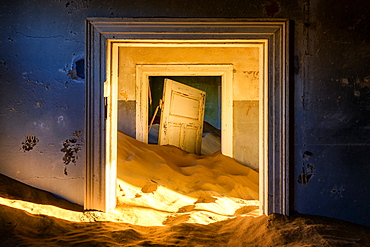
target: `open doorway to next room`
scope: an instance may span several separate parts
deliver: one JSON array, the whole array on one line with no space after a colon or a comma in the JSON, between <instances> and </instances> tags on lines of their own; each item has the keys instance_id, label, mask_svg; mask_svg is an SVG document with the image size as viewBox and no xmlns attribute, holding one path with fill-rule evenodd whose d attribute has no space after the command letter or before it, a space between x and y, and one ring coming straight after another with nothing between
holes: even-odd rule
<instances>
[{"instance_id":1,"label":"open doorway to next room","mask_svg":"<svg viewBox=\"0 0 370 247\"><path fill-rule=\"evenodd\" d=\"M259 100L260 70L263 75L260 58L261 49L257 46L238 48L161 47L156 49L144 47L136 48L123 46L119 49L118 66L118 74L117 129L118 133L117 150L117 205L116 210L125 215L127 222L144 225L169 225L185 222L206 224L241 215L259 215L259 149L261 136L259 131L260 107ZM158 145L158 140L162 110L160 106L163 99L163 86L166 78L202 91L206 93L202 131L202 152L198 154L185 151L173 145ZM171 66L162 66L163 75L159 72L146 75L147 87L138 86L139 71L136 66L146 64L186 64L195 62L199 63L216 64L228 64L232 66L232 94L228 93L229 101L223 99L226 83L222 76L213 75L205 76L203 72L184 73L187 75L170 74ZM227 143L221 139L230 139L231 151L225 151ZM142 131L145 137L141 137Z\"/></svg>"}]
</instances>

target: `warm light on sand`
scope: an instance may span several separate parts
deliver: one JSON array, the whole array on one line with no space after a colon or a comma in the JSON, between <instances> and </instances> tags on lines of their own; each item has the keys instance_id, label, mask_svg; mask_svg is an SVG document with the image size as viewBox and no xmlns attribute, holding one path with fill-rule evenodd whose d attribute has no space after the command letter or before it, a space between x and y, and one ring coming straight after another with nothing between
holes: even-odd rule
<instances>
[{"instance_id":1,"label":"warm light on sand","mask_svg":"<svg viewBox=\"0 0 370 247\"><path fill-rule=\"evenodd\" d=\"M172 146L161 146L142 143L120 132L118 132L118 174L117 207L115 211L126 222L138 225L150 226L171 225L185 222L190 223L208 224L229 219L242 215L259 216L258 187L258 173L251 169L238 163L234 160L219 153L208 156L200 156L188 153Z\"/></svg>"},{"instance_id":2,"label":"warm light on sand","mask_svg":"<svg viewBox=\"0 0 370 247\"><path fill-rule=\"evenodd\" d=\"M210 211L214 213L217 209L210 207L214 203L198 202L194 204L195 198L179 196L189 204L179 209L177 213L172 213L180 204L168 205L169 210L160 210L168 201L164 200L162 205L153 204L156 209L142 207L141 219L148 218L151 223L159 211L158 219L162 219L166 216L165 226L143 226L124 223L125 218L134 216L116 211L106 214L99 212L83 212L81 207L54 196L47 192L36 189L6 177L0 174L0 246L7 246L230 246L234 247L239 246L370 246L370 231L368 227L323 217L299 215L288 217L280 215L261 216L255 217L239 216L250 210L246 207L235 211L235 216L227 220L206 224L183 223L190 219L201 222L205 219L204 215ZM143 192L137 187L139 194L136 198L146 198L148 203L156 203L150 197L162 191L166 193L170 191L159 186L148 185L142 188ZM229 201L224 197L216 197L219 205L223 208L223 200L229 207ZM139 212L140 207L134 205L130 208L135 208ZM127 193L128 197L135 195ZM147 193L156 188L156 191Z\"/></svg>"},{"instance_id":3,"label":"warm light on sand","mask_svg":"<svg viewBox=\"0 0 370 247\"><path fill-rule=\"evenodd\" d=\"M42 215L49 216L57 218L74 222L89 222L94 221L93 216L91 215L95 213L89 212L79 212L68 210L58 207L50 205L39 204L31 202L19 200L9 199L0 197L0 204L9 207L26 211L28 213L36 215ZM100 215L102 213L96 212ZM97 218L102 218L101 216Z\"/></svg>"},{"instance_id":4,"label":"warm light on sand","mask_svg":"<svg viewBox=\"0 0 370 247\"><path fill-rule=\"evenodd\" d=\"M145 144L127 136L122 133L118 133L118 163L117 194L117 205L116 209L108 213L93 211L78 212L65 209L56 206L0 197L0 204L13 208L22 210L34 215L43 215L74 222L88 222L107 221L122 222L144 226L155 226L174 225L182 223L189 223L208 224L241 216L259 216L258 189L258 173L251 169L241 165L232 159L218 153L208 156L201 156L190 154L172 146L162 146Z\"/></svg>"}]
</instances>

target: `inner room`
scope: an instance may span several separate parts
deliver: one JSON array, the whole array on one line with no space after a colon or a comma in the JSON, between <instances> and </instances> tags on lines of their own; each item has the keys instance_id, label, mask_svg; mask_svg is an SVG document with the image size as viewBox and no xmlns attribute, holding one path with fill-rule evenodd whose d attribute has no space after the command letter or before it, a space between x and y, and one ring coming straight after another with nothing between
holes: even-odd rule
<instances>
[{"instance_id":1,"label":"inner room","mask_svg":"<svg viewBox=\"0 0 370 247\"><path fill-rule=\"evenodd\" d=\"M204 116L202 136L201 151L201 155L209 155L221 150L221 77L217 76L166 76L168 77L160 76L149 76L149 95L150 101L148 115L149 124L148 143L153 144L158 144L159 128L160 130L161 109L160 105L163 101L162 99L165 79L169 79L200 90L204 91L206 94L204 108Z\"/></svg>"},{"instance_id":2,"label":"inner room","mask_svg":"<svg viewBox=\"0 0 370 247\"><path fill-rule=\"evenodd\" d=\"M264 70L261 55L261 49L258 45L238 46L198 47L190 45L182 47L169 47L127 46L123 45L118 48L116 59L113 57L113 77L117 79L117 116L111 119L117 122L117 211L127 216L127 221L134 224L149 225L167 225L177 222L186 222L206 224L234 217L238 215L259 216L259 164L261 137L259 121L261 116L260 97L259 88L263 79ZM163 92L164 82L168 79L205 92L204 118L202 122L201 145L203 150L199 153L185 151L175 145L157 145L162 114L161 101L164 97ZM213 66L220 67L219 72Z\"/></svg>"}]
</instances>

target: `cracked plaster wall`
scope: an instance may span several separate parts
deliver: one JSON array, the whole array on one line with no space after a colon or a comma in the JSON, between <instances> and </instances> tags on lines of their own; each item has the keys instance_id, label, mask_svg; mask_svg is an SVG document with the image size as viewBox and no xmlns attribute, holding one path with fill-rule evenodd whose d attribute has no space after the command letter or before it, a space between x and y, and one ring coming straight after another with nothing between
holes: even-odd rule
<instances>
[{"instance_id":1,"label":"cracked plaster wall","mask_svg":"<svg viewBox=\"0 0 370 247\"><path fill-rule=\"evenodd\" d=\"M250 2L234 0L228 1L205 0L199 1L192 0L176 1L165 0L157 2L147 0L131 1L117 1L76 0L72 1L59 0L39 1L6 1L0 10L0 102L0 172L11 177L79 203L83 203L83 182L84 158L83 134L80 145L81 151L75 165L68 165L68 175L64 174L64 154L61 150L65 141L72 138L75 131L84 131L84 79L75 75L74 62L80 60L84 53L84 22L86 17L236 17L259 18L287 18L291 20L291 168L290 180L291 208L296 212L328 216L369 225L370 191L369 185L370 165L368 157L370 134L370 29L369 2L357 0L318 1L302 0L292 1L262 0ZM30 134L36 136L38 141L29 152L23 151L22 144Z\"/></svg>"}]
</instances>

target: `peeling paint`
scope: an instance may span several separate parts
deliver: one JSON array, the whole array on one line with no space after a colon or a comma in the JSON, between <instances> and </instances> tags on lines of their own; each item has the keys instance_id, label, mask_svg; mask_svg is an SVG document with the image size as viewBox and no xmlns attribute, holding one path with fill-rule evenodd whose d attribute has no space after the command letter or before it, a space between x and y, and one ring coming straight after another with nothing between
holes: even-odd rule
<instances>
[{"instance_id":1,"label":"peeling paint","mask_svg":"<svg viewBox=\"0 0 370 247\"><path fill-rule=\"evenodd\" d=\"M361 96L361 92L359 90L355 90L354 93L355 98L356 97L360 97Z\"/></svg>"},{"instance_id":2,"label":"peeling paint","mask_svg":"<svg viewBox=\"0 0 370 247\"><path fill-rule=\"evenodd\" d=\"M64 126L65 124L64 120L64 116L59 116L57 121L58 125L60 125Z\"/></svg>"},{"instance_id":3,"label":"peeling paint","mask_svg":"<svg viewBox=\"0 0 370 247\"><path fill-rule=\"evenodd\" d=\"M369 94L370 86L370 76L367 76L363 78L356 77L348 78L343 78L335 80L340 82L342 87L348 88L351 90L353 90L353 94L356 98L360 99L364 94L365 96L363 97L367 99L367 95Z\"/></svg>"},{"instance_id":4,"label":"peeling paint","mask_svg":"<svg viewBox=\"0 0 370 247\"><path fill-rule=\"evenodd\" d=\"M44 130L49 130L49 126L45 124L45 123L38 120L39 121L34 121L33 124L36 128Z\"/></svg>"},{"instance_id":5,"label":"peeling paint","mask_svg":"<svg viewBox=\"0 0 370 247\"><path fill-rule=\"evenodd\" d=\"M39 141L39 139L34 135L27 135L24 142L22 142L22 148L24 152L32 150L36 145Z\"/></svg>"},{"instance_id":6,"label":"peeling paint","mask_svg":"<svg viewBox=\"0 0 370 247\"><path fill-rule=\"evenodd\" d=\"M81 149L82 141L81 143L80 136L81 138L83 132L80 129L79 131L75 131L73 134L74 137L66 139L63 143L63 147L60 151L64 153L64 155L62 159L64 163L64 175L68 175L67 169L67 165L71 163L75 165L76 165L78 157L77 154Z\"/></svg>"},{"instance_id":7,"label":"peeling paint","mask_svg":"<svg viewBox=\"0 0 370 247\"><path fill-rule=\"evenodd\" d=\"M302 172L298 177L297 182L301 184L302 184L303 187L306 187L308 184L310 180L314 175L315 167L311 164L305 162L308 162L309 157L313 156L313 153L309 151L305 151L302 156L303 160L302 168Z\"/></svg>"},{"instance_id":8,"label":"peeling paint","mask_svg":"<svg viewBox=\"0 0 370 247\"><path fill-rule=\"evenodd\" d=\"M124 99L127 103L128 100L128 94L123 91L121 91L120 94Z\"/></svg>"},{"instance_id":9,"label":"peeling paint","mask_svg":"<svg viewBox=\"0 0 370 247\"><path fill-rule=\"evenodd\" d=\"M349 82L348 78L342 78L341 81L342 85L348 85L349 83Z\"/></svg>"},{"instance_id":10,"label":"peeling paint","mask_svg":"<svg viewBox=\"0 0 370 247\"><path fill-rule=\"evenodd\" d=\"M330 192L331 196L334 196L336 200L337 199L343 198L343 191L345 191L345 188L341 185L342 186L337 187L339 186L334 186L332 190Z\"/></svg>"}]
</instances>

